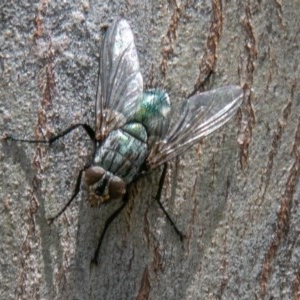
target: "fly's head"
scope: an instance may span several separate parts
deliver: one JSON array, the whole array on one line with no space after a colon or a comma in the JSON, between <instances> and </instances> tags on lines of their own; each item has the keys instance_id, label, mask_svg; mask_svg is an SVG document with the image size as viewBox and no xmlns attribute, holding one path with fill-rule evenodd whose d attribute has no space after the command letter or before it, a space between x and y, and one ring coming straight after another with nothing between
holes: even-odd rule
<instances>
[{"instance_id":1,"label":"fly's head","mask_svg":"<svg viewBox=\"0 0 300 300\"><path fill-rule=\"evenodd\" d=\"M102 167L96 166L90 166L85 170L84 175L84 181L88 191L88 200L93 208L110 200L117 199L123 197L126 191L126 186L124 181L120 178L103 169Z\"/></svg>"}]
</instances>

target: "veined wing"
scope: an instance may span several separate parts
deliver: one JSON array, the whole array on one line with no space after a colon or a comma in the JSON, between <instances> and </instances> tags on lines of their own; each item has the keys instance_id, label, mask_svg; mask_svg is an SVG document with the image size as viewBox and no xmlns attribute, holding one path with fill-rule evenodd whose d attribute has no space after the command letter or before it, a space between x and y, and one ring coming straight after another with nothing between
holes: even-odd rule
<instances>
[{"instance_id":1,"label":"veined wing","mask_svg":"<svg viewBox=\"0 0 300 300\"><path fill-rule=\"evenodd\" d=\"M116 19L113 23L107 30L103 42L101 51L99 77L96 104L96 123L95 125L96 139L101 141L112 130L123 125L126 121L134 113L138 100L142 97L143 87L143 80L140 71L138 57L134 42L134 38L130 27L126 20L122 19Z\"/></svg>"},{"instance_id":2,"label":"veined wing","mask_svg":"<svg viewBox=\"0 0 300 300\"><path fill-rule=\"evenodd\" d=\"M193 145L222 126L234 116L243 100L243 91L241 87L233 85L230 85L193 96L185 101L182 107L179 121L175 125L167 134L165 138L157 143L152 149L147 159L147 163L150 169L154 169L163 163L181 154Z\"/></svg>"}]
</instances>

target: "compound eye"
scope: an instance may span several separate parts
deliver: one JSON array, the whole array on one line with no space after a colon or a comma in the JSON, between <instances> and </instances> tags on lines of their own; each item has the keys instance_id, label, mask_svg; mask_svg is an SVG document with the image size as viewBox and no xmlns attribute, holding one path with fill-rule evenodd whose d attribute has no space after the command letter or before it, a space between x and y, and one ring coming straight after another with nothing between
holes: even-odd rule
<instances>
[{"instance_id":1,"label":"compound eye","mask_svg":"<svg viewBox=\"0 0 300 300\"><path fill-rule=\"evenodd\" d=\"M109 184L108 188L109 190L110 199L118 199L122 197L125 194L126 190L126 186L124 182L121 178L115 176L110 179Z\"/></svg>"},{"instance_id":2,"label":"compound eye","mask_svg":"<svg viewBox=\"0 0 300 300\"><path fill-rule=\"evenodd\" d=\"M93 185L100 180L102 180L105 175L105 171L103 168L96 166L92 166L88 168L87 168L84 173L84 180L87 186L89 186Z\"/></svg>"}]
</instances>

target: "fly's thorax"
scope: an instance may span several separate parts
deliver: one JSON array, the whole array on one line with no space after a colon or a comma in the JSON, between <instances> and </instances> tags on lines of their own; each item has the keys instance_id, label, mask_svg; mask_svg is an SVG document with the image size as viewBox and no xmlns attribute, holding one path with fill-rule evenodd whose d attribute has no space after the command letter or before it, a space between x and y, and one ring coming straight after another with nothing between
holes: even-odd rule
<instances>
[{"instance_id":1,"label":"fly's thorax","mask_svg":"<svg viewBox=\"0 0 300 300\"><path fill-rule=\"evenodd\" d=\"M103 203L112 200L122 198L126 191L126 185L124 181L120 178L103 169L102 167L96 166L91 166L84 171L84 179L85 185L88 191L88 201L92 207L98 206Z\"/></svg>"},{"instance_id":2,"label":"fly's thorax","mask_svg":"<svg viewBox=\"0 0 300 300\"><path fill-rule=\"evenodd\" d=\"M98 166L112 174L122 179L128 185L139 172L148 154L147 137L147 133L145 127L141 124L137 122L131 122L109 133L103 143L96 144L93 165Z\"/></svg>"}]
</instances>

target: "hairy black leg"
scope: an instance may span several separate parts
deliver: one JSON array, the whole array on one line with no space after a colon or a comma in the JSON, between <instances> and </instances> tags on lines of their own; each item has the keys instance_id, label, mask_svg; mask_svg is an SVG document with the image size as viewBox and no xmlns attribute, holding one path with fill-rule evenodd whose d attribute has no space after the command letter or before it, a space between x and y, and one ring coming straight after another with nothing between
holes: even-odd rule
<instances>
[{"instance_id":1,"label":"hairy black leg","mask_svg":"<svg viewBox=\"0 0 300 300\"><path fill-rule=\"evenodd\" d=\"M95 133L93 129L87 124L83 123L79 123L81 124L76 124L71 126L57 135L53 137L52 137L48 140L41 140L23 139L15 138L9 135L6 135L2 138L5 140L10 140L18 142L37 143L46 143L51 144L58 139L68 134L74 130L79 127L83 127L89 136L94 142L95 138Z\"/></svg>"},{"instance_id":2,"label":"hairy black leg","mask_svg":"<svg viewBox=\"0 0 300 300\"><path fill-rule=\"evenodd\" d=\"M70 199L60 211L54 216L50 218L48 218L48 223L51 224L52 224L54 220L58 218L68 207L78 194L80 190L80 187L82 176L83 173L86 168L86 167L82 169L81 169L78 175L74 191L72 197Z\"/></svg>"},{"instance_id":3,"label":"hairy black leg","mask_svg":"<svg viewBox=\"0 0 300 300\"><path fill-rule=\"evenodd\" d=\"M58 139L66 135L74 130L79 127L82 126L85 130L91 139L92 140L94 141L95 139L95 133L93 129L87 124L83 123L79 123L71 126L57 135L49 139L49 143L51 144L52 143Z\"/></svg>"},{"instance_id":4,"label":"hairy black leg","mask_svg":"<svg viewBox=\"0 0 300 300\"><path fill-rule=\"evenodd\" d=\"M110 216L106 221L100 237L99 241L92 260L91 263L95 265L99 264L98 263L98 257L101 245L105 234L108 228L112 222L120 213L123 210L127 203L129 198L129 192L127 191L122 201L123 201L122 205L110 215Z\"/></svg>"},{"instance_id":5,"label":"hairy black leg","mask_svg":"<svg viewBox=\"0 0 300 300\"><path fill-rule=\"evenodd\" d=\"M178 235L181 241L183 241L184 237L184 236L178 228L163 206L160 200L166 174L167 170L167 163L165 163L164 166L163 171L161 175L159 183L159 187L156 195L155 198L157 201L160 207L166 216L171 225L175 231Z\"/></svg>"}]
</instances>

